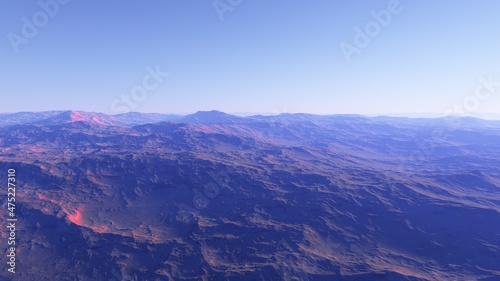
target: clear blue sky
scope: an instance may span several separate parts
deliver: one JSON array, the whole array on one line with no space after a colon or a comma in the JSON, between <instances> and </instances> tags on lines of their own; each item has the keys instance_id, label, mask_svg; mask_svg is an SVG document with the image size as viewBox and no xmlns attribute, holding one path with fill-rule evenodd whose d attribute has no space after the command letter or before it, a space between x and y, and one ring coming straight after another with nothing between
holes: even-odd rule
<instances>
[{"instance_id":1,"label":"clear blue sky","mask_svg":"<svg viewBox=\"0 0 500 281\"><path fill-rule=\"evenodd\" d=\"M113 113L126 109L145 112L184 113L215 109L227 112L249 112L272 113L286 112L331 113L356 113L360 114L429 112L442 113L454 105L469 102L469 109L478 112L500 113L500 88L487 97L483 92L478 105L474 105L474 90L480 84L479 77L492 75L494 81L500 81L500 16L500 1L435 1L401 0L390 21L378 30L373 29L370 41L347 60L341 48L342 42L355 47L356 28L364 30L374 18L372 11L388 10L389 1L320 0L316 1L280 0L273 1L255 0L220 0L218 13L212 0L173 0L123 1L71 0L66 4L58 4L58 10L48 16L40 4L57 0L25 1L6 0L0 2L0 91L1 95L0 112L33 111L69 109ZM148 77L147 66L170 74L159 83ZM34 34L23 20L23 16L38 29ZM140 96L139 87L143 86L144 79L149 89ZM231 3L235 6L224 13L224 8ZM129 98L128 104L122 101L123 96Z\"/></svg>"}]
</instances>

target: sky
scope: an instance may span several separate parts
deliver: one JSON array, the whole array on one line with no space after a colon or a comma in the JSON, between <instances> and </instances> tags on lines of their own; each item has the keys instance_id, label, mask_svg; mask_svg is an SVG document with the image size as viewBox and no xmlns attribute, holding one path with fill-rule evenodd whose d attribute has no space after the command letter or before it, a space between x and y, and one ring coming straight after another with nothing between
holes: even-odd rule
<instances>
[{"instance_id":1,"label":"sky","mask_svg":"<svg viewBox=\"0 0 500 281\"><path fill-rule=\"evenodd\" d=\"M283 0L157 0L141 1L53 0L25 1L5 0L0 2L0 112L63 110L79 110L116 114L131 111L167 113L191 113L200 110L218 110L230 113L253 113L274 114L285 113L344 114L398 114L407 113L461 114L500 113L500 36L497 29L500 25L500 1L492 0L467 1L393 0L319 0L315 1Z\"/></svg>"}]
</instances>

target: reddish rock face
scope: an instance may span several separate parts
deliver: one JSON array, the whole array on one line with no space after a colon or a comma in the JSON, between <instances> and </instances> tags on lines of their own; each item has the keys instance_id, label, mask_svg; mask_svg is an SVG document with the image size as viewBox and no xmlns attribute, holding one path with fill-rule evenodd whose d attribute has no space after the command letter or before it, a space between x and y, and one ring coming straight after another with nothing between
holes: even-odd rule
<instances>
[{"instance_id":1,"label":"reddish rock face","mask_svg":"<svg viewBox=\"0 0 500 281\"><path fill-rule=\"evenodd\" d=\"M460 119L460 127L448 125L457 120L440 119L366 118L359 116L324 116L284 114L277 116L237 117L214 111L184 116L133 113L114 116L82 112L53 112L0 115L0 170L3 182L7 182L7 170L15 167L17 180L17 274L15 279L7 271L0 273L0 280L479 280L496 280L500 271L500 235L500 122L468 118ZM0 223L7 224L7 212L0 212ZM5 230L2 234L5 248L9 233ZM2 198L7 198L5 188L0 191ZM4 199L1 209L8 210ZM0 262L7 264L6 254Z\"/></svg>"}]
</instances>

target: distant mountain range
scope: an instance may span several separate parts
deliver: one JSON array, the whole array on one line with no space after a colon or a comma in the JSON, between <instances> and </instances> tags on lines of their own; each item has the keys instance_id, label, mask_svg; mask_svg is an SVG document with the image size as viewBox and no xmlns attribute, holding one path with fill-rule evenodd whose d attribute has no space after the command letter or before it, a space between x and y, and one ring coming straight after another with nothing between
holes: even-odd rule
<instances>
[{"instance_id":1,"label":"distant mountain range","mask_svg":"<svg viewBox=\"0 0 500 281\"><path fill-rule=\"evenodd\" d=\"M413 117L402 117L377 115L371 116L338 114L334 115L297 114L285 113L277 115L265 115L241 116L228 114L215 110L211 111L200 111L193 114L184 115L172 114L148 113L131 112L117 115L109 115L102 113L75 111L58 111L9 113L0 114L0 126L4 126L25 124L60 124L76 122L85 122L91 124L110 126L122 126L129 127L142 124L163 122L184 123L197 123L212 124L221 123L225 124L232 123L247 123L263 121L270 121L283 122L299 120L322 121L327 121L336 119L341 120L344 118L356 118L359 120L392 120L412 122L418 123L425 119L437 121L441 120L458 119L466 120L466 122L482 122L480 117L455 117L451 116L443 117L437 117L431 114L417 114ZM500 124L500 120L485 120L496 124ZM420 116L429 116L427 117L418 117Z\"/></svg>"},{"instance_id":2,"label":"distant mountain range","mask_svg":"<svg viewBox=\"0 0 500 281\"><path fill-rule=\"evenodd\" d=\"M500 122L467 117L419 118L369 117L357 115L330 115L288 114L241 117L217 111L204 111L189 115L129 113L118 115L72 111L0 114L0 170L2 182L7 183L7 169L16 169L17 256L16 275L4 270L0 274L0 280L383 280L500 280ZM7 226L7 188L2 188L0 222ZM4 229L0 243L2 251L7 253L9 232ZM0 261L6 267L8 258L5 254Z\"/></svg>"}]
</instances>

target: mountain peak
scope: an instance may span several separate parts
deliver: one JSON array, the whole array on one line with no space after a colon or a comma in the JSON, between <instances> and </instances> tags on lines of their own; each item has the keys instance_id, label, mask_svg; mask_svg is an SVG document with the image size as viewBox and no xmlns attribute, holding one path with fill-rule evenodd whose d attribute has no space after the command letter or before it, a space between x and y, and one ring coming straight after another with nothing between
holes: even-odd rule
<instances>
[{"instance_id":1,"label":"mountain peak","mask_svg":"<svg viewBox=\"0 0 500 281\"><path fill-rule=\"evenodd\" d=\"M91 125L95 125L104 126L113 124L113 117L103 114L90 112L78 111L65 111L55 116L48 121L51 123L57 123L55 124L68 123L83 122Z\"/></svg>"},{"instance_id":2,"label":"mountain peak","mask_svg":"<svg viewBox=\"0 0 500 281\"><path fill-rule=\"evenodd\" d=\"M239 123L244 122L245 118L232 115L216 110L210 111L199 111L193 114L186 116L180 120L181 122L190 123L216 124L217 123Z\"/></svg>"},{"instance_id":3,"label":"mountain peak","mask_svg":"<svg viewBox=\"0 0 500 281\"><path fill-rule=\"evenodd\" d=\"M198 111L195 113L191 115L195 116L232 116L232 115L224 113L224 112L216 110L212 110L208 111Z\"/></svg>"}]
</instances>

